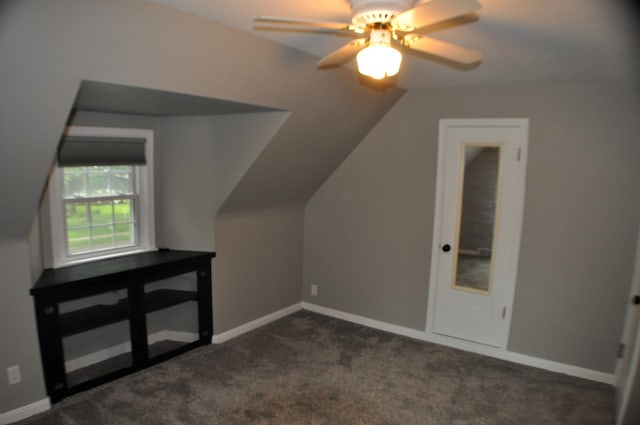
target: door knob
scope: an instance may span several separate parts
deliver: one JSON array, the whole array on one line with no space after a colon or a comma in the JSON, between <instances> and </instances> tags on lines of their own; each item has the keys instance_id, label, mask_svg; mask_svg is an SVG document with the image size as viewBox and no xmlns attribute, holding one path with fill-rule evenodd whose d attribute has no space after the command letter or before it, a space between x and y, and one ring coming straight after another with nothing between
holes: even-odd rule
<instances>
[{"instance_id":1,"label":"door knob","mask_svg":"<svg viewBox=\"0 0 640 425\"><path fill-rule=\"evenodd\" d=\"M632 303L636 305L640 305L640 295L634 295L632 299Z\"/></svg>"},{"instance_id":2,"label":"door knob","mask_svg":"<svg viewBox=\"0 0 640 425\"><path fill-rule=\"evenodd\" d=\"M445 252L449 252L451 250L451 246L448 244L446 244L442 246L442 251Z\"/></svg>"}]
</instances>

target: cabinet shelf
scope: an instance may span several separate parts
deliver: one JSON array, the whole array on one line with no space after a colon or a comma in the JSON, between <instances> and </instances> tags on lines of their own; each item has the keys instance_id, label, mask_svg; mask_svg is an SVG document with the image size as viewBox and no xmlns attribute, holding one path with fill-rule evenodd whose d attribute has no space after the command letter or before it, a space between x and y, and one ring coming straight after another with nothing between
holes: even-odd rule
<instances>
[{"instance_id":1,"label":"cabinet shelf","mask_svg":"<svg viewBox=\"0 0 640 425\"><path fill-rule=\"evenodd\" d=\"M148 313L160 310L191 301L198 301L198 292L192 291L169 289L157 289L159 290L152 291L145 294L145 304L146 312Z\"/></svg>"},{"instance_id":2,"label":"cabinet shelf","mask_svg":"<svg viewBox=\"0 0 640 425\"><path fill-rule=\"evenodd\" d=\"M123 321L128 319L130 314L129 309L129 300L125 298L112 305L107 305L99 304L65 313L59 315L60 336L66 337L94 329ZM198 300L197 292L171 289L159 289L145 294L144 300L146 313L148 313L160 310L186 302Z\"/></svg>"}]
</instances>

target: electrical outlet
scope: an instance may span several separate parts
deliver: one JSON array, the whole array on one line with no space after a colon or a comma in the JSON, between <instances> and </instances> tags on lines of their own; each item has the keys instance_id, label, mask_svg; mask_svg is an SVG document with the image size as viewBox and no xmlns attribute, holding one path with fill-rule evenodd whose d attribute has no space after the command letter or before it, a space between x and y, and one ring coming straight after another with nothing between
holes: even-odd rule
<instances>
[{"instance_id":1,"label":"electrical outlet","mask_svg":"<svg viewBox=\"0 0 640 425\"><path fill-rule=\"evenodd\" d=\"M311 287L311 295L313 296L317 296L318 294L318 286L316 284L312 284Z\"/></svg>"},{"instance_id":2,"label":"electrical outlet","mask_svg":"<svg viewBox=\"0 0 640 425\"><path fill-rule=\"evenodd\" d=\"M8 368L7 369L8 382L10 386L21 382L21 376L20 369L19 365L15 365Z\"/></svg>"}]
</instances>

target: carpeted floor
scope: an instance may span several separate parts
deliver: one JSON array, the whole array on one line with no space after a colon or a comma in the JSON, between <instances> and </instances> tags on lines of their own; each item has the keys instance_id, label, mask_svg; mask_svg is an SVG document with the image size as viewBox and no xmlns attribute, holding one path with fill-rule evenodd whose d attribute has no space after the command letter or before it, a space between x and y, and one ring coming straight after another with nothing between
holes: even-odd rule
<instances>
[{"instance_id":1,"label":"carpeted floor","mask_svg":"<svg viewBox=\"0 0 640 425\"><path fill-rule=\"evenodd\" d=\"M311 313L302 311L223 344L203 347L151 368L63 400L47 412L22 421L22 425L56 425L205 424L228 425L253 424L296 424L463 425L596 425L613 424L614 391L612 387L393 335Z\"/></svg>"}]
</instances>

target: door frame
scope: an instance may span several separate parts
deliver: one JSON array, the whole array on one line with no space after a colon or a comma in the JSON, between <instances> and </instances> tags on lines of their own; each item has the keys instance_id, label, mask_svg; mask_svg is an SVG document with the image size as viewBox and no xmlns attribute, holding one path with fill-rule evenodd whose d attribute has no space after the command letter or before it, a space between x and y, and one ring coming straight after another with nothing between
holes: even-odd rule
<instances>
[{"instance_id":1,"label":"door frame","mask_svg":"<svg viewBox=\"0 0 640 425\"><path fill-rule=\"evenodd\" d=\"M634 318L634 309L640 308L640 306L633 305L631 301L636 294L640 294L640 227L639 225L634 265L632 275L625 319L621 341L624 345L623 356L618 358L616 362L615 375L616 399L616 425L622 425L629 407L631 393L635 388L640 377L640 324L633 333L634 325L632 321ZM628 362L627 376L622 376L623 370L623 362ZM639 320L636 316L635 320Z\"/></svg>"},{"instance_id":2,"label":"door frame","mask_svg":"<svg viewBox=\"0 0 640 425\"><path fill-rule=\"evenodd\" d=\"M439 273L439 263L438 259L441 254L441 245L447 242L442 240L441 231L444 203L444 186L446 169L446 135L449 128L456 127L502 127L517 128L519 132L520 145L518 151L518 160L520 165L517 169L514 183L517 188L514 204L508 210L513 213L514 238L511 249L513 260L509 268L508 275L515 282L506 298L509 302L505 315L506 324L504 333L501 337L497 349L506 352L509 337L515 291L524 209L524 205L528 148L529 118L481 118L479 119L440 119L439 127L437 176L432 245L426 325L426 333L432 337L459 342L457 338L434 333L435 310L437 293L437 281ZM464 341L472 346L479 346L486 347L485 345L469 341Z\"/></svg>"}]
</instances>

